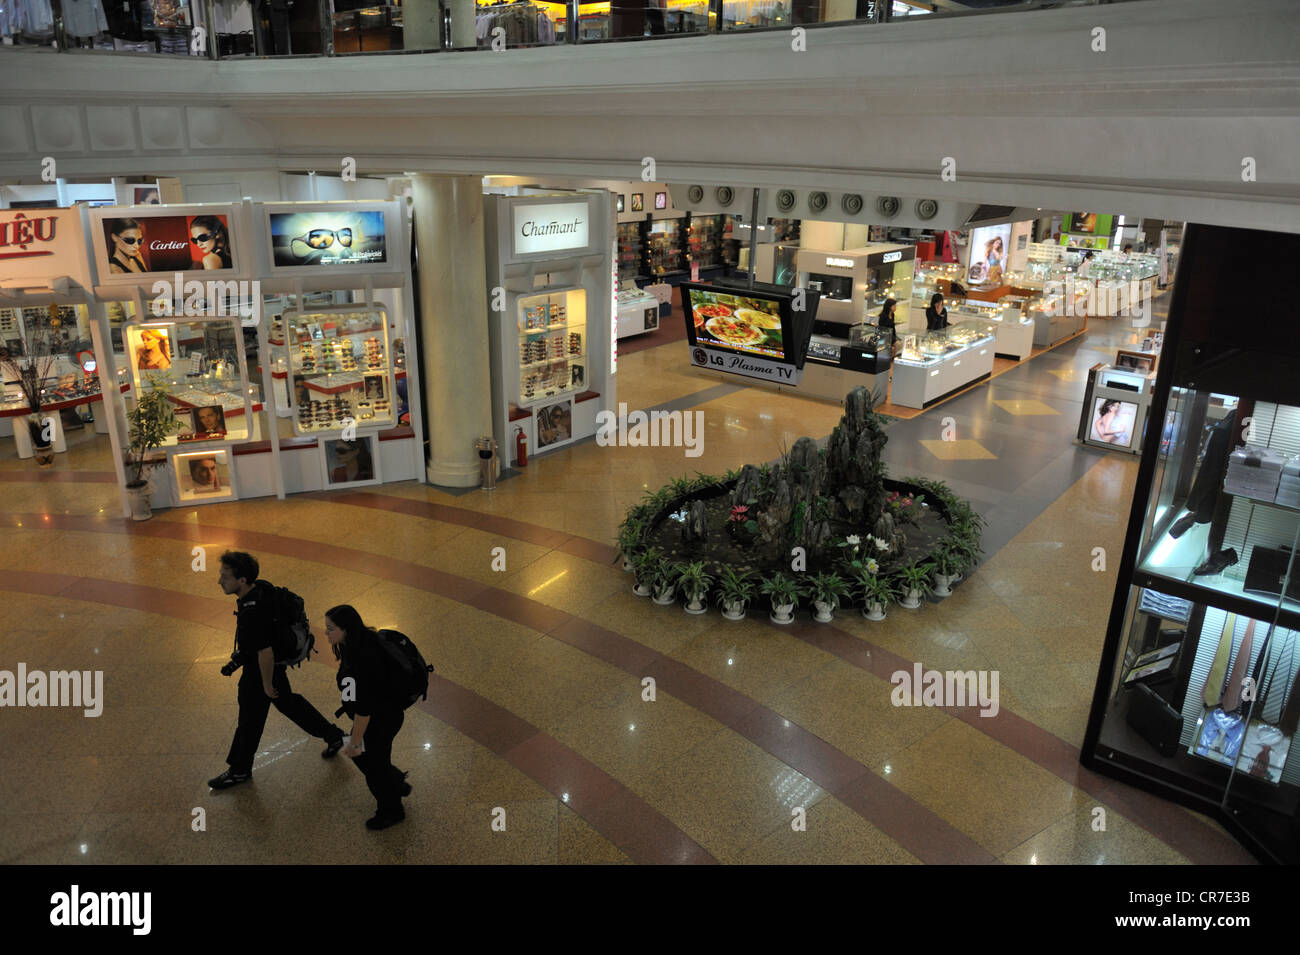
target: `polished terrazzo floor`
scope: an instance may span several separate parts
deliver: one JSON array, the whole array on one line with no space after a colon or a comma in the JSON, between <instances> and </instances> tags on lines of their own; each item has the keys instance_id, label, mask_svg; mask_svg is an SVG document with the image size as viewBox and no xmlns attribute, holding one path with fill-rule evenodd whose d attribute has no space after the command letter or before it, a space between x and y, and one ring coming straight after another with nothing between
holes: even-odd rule
<instances>
[{"instance_id":1,"label":"polished terrazzo floor","mask_svg":"<svg viewBox=\"0 0 1300 955\"><path fill-rule=\"evenodd\" d=\"M401 862L522 863L1201 863L1250 861L1231 838L1205 818L1086 771L1077 764L1137 469L1135 459L1073 444L1087 368L1135 337L1133 330L1098 321L1092 331L914 419L890 424L890 472L943 478L991 518L986 563L948 599L874 623L846 612L825 626L803 615L789 628L653 606L633 595L610 542L624 509L670 477L774 459L800 435L827 436L841 412L833 405L697 378L684 367L680 343L627 354L619 363L619 401L704 412L704 455L687 459L678 448L600 448L591 441L536 459L493 491L452 494L411 482L358 491L174 509L138 526L121 518L105 440L82 434L50 473L8 456L0 461L0 668L103 670L106 701L99 719L57 709L6 709L0 741L0 861L12 863ZM437 668L429 701L410 711L394 752L414 785L406 823L378 834L361 827L374 803L347 759L321 761L319 744L272 710L251 785L212 794L204 781L220 771L236 718L234 683L217 672L231 650L233 601L217 588L218 556L227 546L253 551L268 578L301 592L313 613L349 601L371 622L410 633ZM917 662L928 668L1000 671L1000 713L893 707L889 675ZM292 685L328 713L338 701L327 656L292 673ZM1108 572L1092 571L1093 547L1113 555ZM940 440L945 416L957 430L958 448ZM643 700L643 677L656 678L656 700ZM1091 826L1095 807L1108 810L1105 832ZM506 570L492 569L493 548L506 548ZM208 554L207 570L194 570L196 546ZM791 827L794 809L806 811L806 830Z\"/></svg>"}]
</instances>

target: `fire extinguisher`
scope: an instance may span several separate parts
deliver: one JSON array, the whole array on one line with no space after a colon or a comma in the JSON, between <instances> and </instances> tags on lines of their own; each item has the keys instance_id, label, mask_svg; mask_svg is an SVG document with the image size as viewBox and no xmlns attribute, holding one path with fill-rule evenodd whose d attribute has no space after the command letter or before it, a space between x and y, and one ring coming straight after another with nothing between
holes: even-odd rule
<instances>
[{"instance_id":1,"label":"fire extinguisher","mask_svg":"<svg viewBox=\"0 0 1300 955\"><path fill-rule=\"evenodd\" d=\"M518 466L523 467L527 465L527 441L526 436L522 428L516 427L516 462Z\"/></svg>"}]
</instances>

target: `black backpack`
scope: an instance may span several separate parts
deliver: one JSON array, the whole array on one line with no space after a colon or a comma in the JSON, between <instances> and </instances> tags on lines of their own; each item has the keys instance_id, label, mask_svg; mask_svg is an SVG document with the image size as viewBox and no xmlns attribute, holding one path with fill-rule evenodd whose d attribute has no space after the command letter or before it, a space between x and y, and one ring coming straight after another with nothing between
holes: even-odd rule
<instances>
[{"instance_id":1,"label":"black backpack","mask_svg":"<svg viewBox=\"0 0 1300 955\"><path fill-rule=\"evenodd\" d=\"M410 639L400 632L387 629L377 630L377 642L388 665L389 683L393 701L403 709L408 708L418 700L427 699L429 675L434 671L433 666L427 664L418 649Z\"/></svg>"},{"instance_id":2,"label":"black backpack","mask_svg":"<svg viewBox=\"0 0 1300 955\"><path fill-rule=\"evenodd\" d=\"M314 640L302 598L286 588L268 584L270 607L274 630L272 644L275 665L299 666L309 657L314 645Z\"/></svg>"}]
</instances>

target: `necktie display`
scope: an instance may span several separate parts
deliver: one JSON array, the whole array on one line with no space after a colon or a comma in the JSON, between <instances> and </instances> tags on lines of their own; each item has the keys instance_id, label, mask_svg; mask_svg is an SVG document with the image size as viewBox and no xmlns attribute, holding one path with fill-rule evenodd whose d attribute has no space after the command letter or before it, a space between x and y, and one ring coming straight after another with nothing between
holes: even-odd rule
<instances>
[{"instance_id":1,"label":"necktie display","mask_svg":"<svg viewBox=\"0 0 1300 955\"><path fill-rule=\"evenodd\" d=\"M1288 631L1276 630L1270 645L1269 650L1272 663L1266 675L1261 695L1260 717L1264 722L1275 726L1279 725L1288 700L1289 691L1291 687L1291 674L1293 662L1294 635Z\"/></svg>"},{"instance_id":2,"label":"necktie display","mask_svg":"<svg viewBox=\"0 0 1300 955\"><path fill-rule=\"evenodd\" d=\"M1286 736L1293 736L1300 722L1300 693L1297 693L1297 689L1300 685L1300 672L1297 673L1287 694L1287 696L1278 726Z\"/></svg>"},{"instance_id":3,"label":"necktie display","mask_svg":"<svg viewBox=\"0 0 1300 955\"><path fill-rule=\"evenodd\" d=\"M1204 687L1203 698L1206 706L1212 708L1218 705L1222 696L1225 677L1230 659L1237 614L1229 613Z\"/></svg>"},{"instance_id":4,"label":"necktie display","mask_svg":"<svg viewBox=\"0 0 1300 955\"><path fill-rule=\"evenodd\" d=\"M1236 712L1241 705L1243 685L1250 671L1250 660L1253 649L1253 637L1256 621L1252 619L1248 622L1241 645L1236 654L1228 681L1223 695L1222 706L1225 712Z\"/></svg>"}]
</instances>

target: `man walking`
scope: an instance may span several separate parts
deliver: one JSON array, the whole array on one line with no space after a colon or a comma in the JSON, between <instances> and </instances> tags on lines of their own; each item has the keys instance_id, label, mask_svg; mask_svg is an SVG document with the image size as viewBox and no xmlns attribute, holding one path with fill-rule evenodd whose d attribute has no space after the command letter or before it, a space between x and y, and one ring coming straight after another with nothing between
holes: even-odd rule
<instances>
[{"instance_id":1,"label":"man walking","mask_svg":"<svg viewBox=\"0 0 1300 955\"><path fill-rule=\"evenodd\" d=\"M227 552L221 556L220 585L224 593L238 597L235 650L230 661L221 671L228 676L242 665L243 671L238 686L238 724L227 759L228 771L208 781L211 789L224 789L251 780L252 763L271 704L308 734L325 740L327 745L321 756L334 757L343 746L344 732L320 714L311 703L290 688L285 665L275 665L273 644L276 622L273 614L271 584L258 579L259 565L256 559L244 552Z\"/></svg>"}]
</instances>

